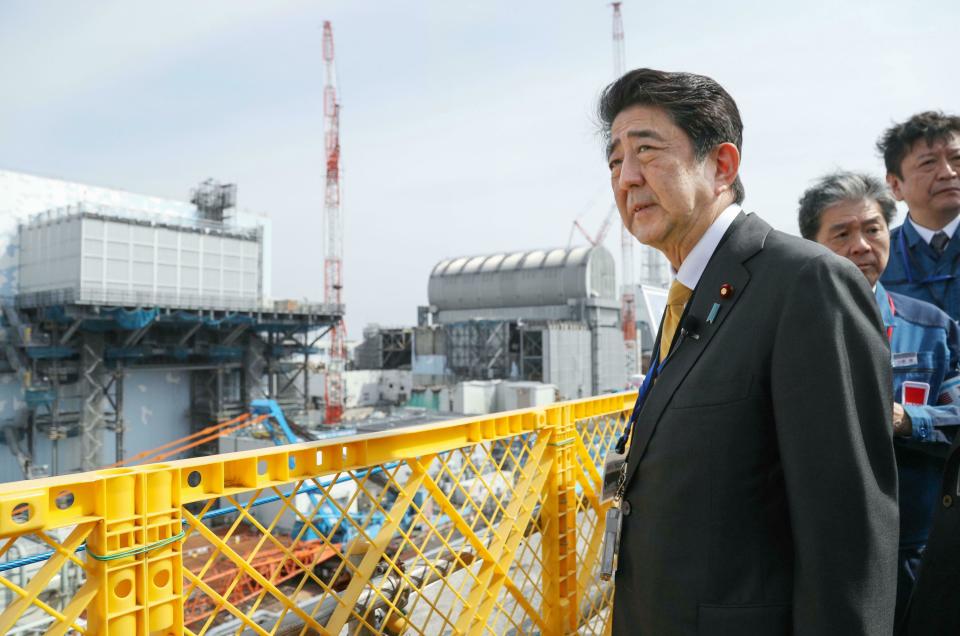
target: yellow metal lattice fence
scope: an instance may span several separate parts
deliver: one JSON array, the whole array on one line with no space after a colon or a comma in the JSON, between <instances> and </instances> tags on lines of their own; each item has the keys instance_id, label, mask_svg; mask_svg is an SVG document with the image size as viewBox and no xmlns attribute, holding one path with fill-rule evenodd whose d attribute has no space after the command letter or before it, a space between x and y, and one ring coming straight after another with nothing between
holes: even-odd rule
<instances>
[{"instance_id":1,"label":"yellow metal lattice fence","mask_svg":"<svg viewBox=\"0 0 960 636\"><path fill-rule=\"evenodd\" d=\"M598 500L603 457L621 431L636 394L625 393L381 433L0 485L0 634L177 635L280 634L605 634L608 630L614 588L597 576L604 508Z\"/></svg>"}]
</instances>

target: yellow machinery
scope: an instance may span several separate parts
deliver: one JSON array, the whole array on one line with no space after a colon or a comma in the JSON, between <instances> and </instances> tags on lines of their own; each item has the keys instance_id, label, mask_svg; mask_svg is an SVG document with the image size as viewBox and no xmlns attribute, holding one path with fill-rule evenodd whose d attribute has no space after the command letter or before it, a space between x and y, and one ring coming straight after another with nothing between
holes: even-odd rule
<instances>
[{"instance_id":1,"label":"yellow machinery","mask_svg":"<svg viewBox=\"0 0 960 636\"><path fill-rule=\"evenodd\" d=\"M606 634L614 588L597 577L604 510L598 499L603 456L615 442L632 407L635 393L623 393L379 433L0 485L0 560L0 580L6 600L0 612L0 634L93 634L107 636L205 634L483 634ZM325 533L313 526L310 506L331 505L360 529L346 535L334 527Z\"/></svg>"}]
</instances>

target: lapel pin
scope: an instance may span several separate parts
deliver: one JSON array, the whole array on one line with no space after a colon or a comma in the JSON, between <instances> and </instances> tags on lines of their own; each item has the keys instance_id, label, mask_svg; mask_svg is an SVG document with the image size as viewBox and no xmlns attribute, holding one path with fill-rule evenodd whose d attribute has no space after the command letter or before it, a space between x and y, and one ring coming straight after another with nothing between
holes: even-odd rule
<instances>
[{"instance_id":1,"label":"lapel pin","mask_svg":"<svg viewBox=\"0 0 960 636\"><path fill-rule=\"evenodd\" d=\"M714 303L712 306L707 318L707 323L712 324L715 320L719 311L720 307L720 303Z\"/></svg>"},{"instance_id":2,"label":"lapel pin","mask_svg":"<svg viewBox=\"0 0 960 636\"><path fill-rule=\"evenodd\" d=\"M728 283L723 283L720 288L720 296L722 300L727 300L733 297L734 291L734 287Z\"/></svg>"}]
</instances>

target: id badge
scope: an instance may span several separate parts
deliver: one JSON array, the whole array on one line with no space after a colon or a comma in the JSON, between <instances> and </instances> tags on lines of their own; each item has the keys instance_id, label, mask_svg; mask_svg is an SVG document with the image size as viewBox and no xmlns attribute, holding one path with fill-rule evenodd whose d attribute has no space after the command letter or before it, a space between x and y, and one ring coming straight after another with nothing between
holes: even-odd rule
<instances>
[{"instance_id":1,"label":"id badge","mask_svg":"<svg viewBox=\"0 0 960 636\"><path fill-rule=\"evenodd\" d=\"M614 499L620 486L620 481L624 474L626 457L626 453L617 453L614 449L607 453L604 465L603 482L600 497L600 503L602 504Z\"/></svg>"},{"instance_id":2,"label":"id badge","mask_svg":"<svg viewBox=\"0 0 960 636\"><path fill-rule=\"evenodd\" d=\"M622 522L622 511L617 507L612 507L607 510L603 541L600 568L600 580L609 581L616 571L616 561L619 548L620 534Z\"/></svg>"},{"instance_id":3,"label":"id badge","mask_svg":"<svg viewBox=\"0 0 960 636\"><path fill-rule=\"evenodd\" d=\"M902 392L901 403L909 405L925 405L928 399L930 390L930 384L925 382L909 381L903 381L901 388Z\"/></svg>"}]
</instances>

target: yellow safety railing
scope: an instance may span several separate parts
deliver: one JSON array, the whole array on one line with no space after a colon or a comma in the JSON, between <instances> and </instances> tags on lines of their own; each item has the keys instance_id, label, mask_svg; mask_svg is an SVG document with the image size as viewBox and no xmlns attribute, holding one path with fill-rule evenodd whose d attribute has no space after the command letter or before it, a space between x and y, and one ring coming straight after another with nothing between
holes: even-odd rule
<instances>
[{"instance_id":1,"label":"yellow safety railing","mask_svg":"<svg viewBox=\"0 0 960 636\"><path fill-rule=\"evenodd\" d=\"M608 634L613 585L598 579L598 562L605 510L598 499L603 455L616 442L636 393L625 393L372 434L125 468L117 468L0 485L0 634L192 635L386 634Z\"/></svg>"}]
</instances>

